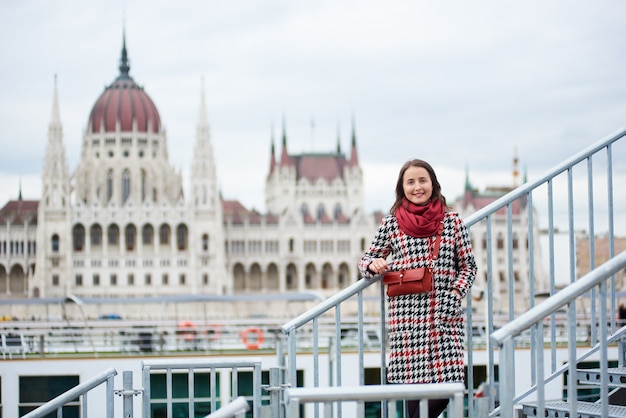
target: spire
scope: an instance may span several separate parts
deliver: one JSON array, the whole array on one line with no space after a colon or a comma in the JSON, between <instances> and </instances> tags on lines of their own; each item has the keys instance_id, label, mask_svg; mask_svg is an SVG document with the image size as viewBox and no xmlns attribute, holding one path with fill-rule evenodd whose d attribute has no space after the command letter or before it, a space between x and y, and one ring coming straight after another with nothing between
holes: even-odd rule
<instances>
[{"instance_id":1,"label":"spire","mask_svg":"<svg viewBox=\"0 0 626 418\"><path fill-rule=\"evenodd\" d=\"M283 114L282 123L282 145L283 149L286 148L286 143L287 139L286 138L286 126L285 117Z\"/></svg>"},{"instance_id":2,"label":"spire","mask_svg":"<svg viewBox=\"0 0 626 418\"><path fill-rule=\"evenodd\" d=\"M18 200L21 201L22 201L22 180L20 176L19 183L19 189Z\"/></svg>"},{"instance_id":3,"label":"spire","mask_svg":"<svg viewBox=\"0 0 626 418\"><path fill-rule=\"evenodd\" d=\"M54 76L54 82L53 99L51 115L48 131L49 131L49 142L55 144L55 147L62 147L62 126L61 121L58 95L57 78L57 73Z\"/></svg>"},{"instance_id":4,"label":"spire","mask_svg":"<svg viewBox=\"0 0 626 418\"><path fill-rule=\"evenodd\" d=\"M69 171L65 156L65 150L63 144L63 128L61 123L60 116L57 81L57 76L55 73L54 80L54 84L53 99L51 117L48 130L48 141L45 153L42 175L44 195L41 200L48 206L58 208L66 206L69 196Z\"/></svg>"},{"instance_id":5,"label":"spire","mask_svg":"<svg viewBox=\"0 0 626 418\"><path fill-rule=\"evenodd\" d=\"M351 167L355 167L359 165L357 153L356 139L356 135L355 118L353 114L352 119L352 129L351 148L350 165Z\"/></svg>"},{"instance_id":6,"label":"spire","mask_svg":"<svg viewBox=\"0 0 626 418\"><path fill-rule=\"evenodd\" d=\"M125 27L123 33L123 44L119 66L120 74L118 79L130 79L129 73L130 67L126 46L125 33Z\"/></svg>"},{"instance_id":7,"label":"spire","mask_svg":"<svg viewBox=\"0 0 626 418\"><path fill-rule=\"evenodd\" d=\"M189 196L193 205L199 208L207 209L211 208L215 209L218 205L217 194L217 178L211 142L210 126L208 121L204 80L204 76L201 76L201 83L200 96L196 129L196 139L195 143L190 176L191 188ZM180 198L183 199L183 191L181 186ZM182 178L182 168L180 175Z\"/></svg>"},{"instance_id":8,"label":"spire","mask_svg":"<svg viewBox=\"0 0 626 418\"><path fill-rule=\"evenodd\" d=\"M56 126L61 124L60 119L60 115L58 98L57 79L57 74L55 74L54 77L53 103L51 117L49 126L55 125Z\"/></svg>"},{"instance_id":9,"label":"spire","mask_svg":"<svg viewBox=\"0 0 626 418\"><path fill-rule=\"evenodd\" d=\"M471 183L469 179L469 168L466 164L466 168L465 185L465 191L471 191L472 189Z\"/></svg>"},{"instance_id":10,"label":"spire","mask_svg":"<svg viewBox=\"0 0 626 418\"><path fill-rule=\"evenodd\" d=\"M205 95L205 90L204 75L201 78L201 93L199 109L197 128L200 129L208 128L208 124L206 104Z\"/></svg>"},{"instance_id":11,"label":"spire","mask_svg":"<svg viewBox=\"0 0 626 418\"><path fill-rule=\"evenodd\" d=\"M340 127L338 122L337 127L337 154L341 154L340 136Z\"/></svg>"},{"instance_id":12,"label":"spire","mask_svg":"<svg viewBox=\"0 0 626 418\"><path fill-rule=\"evenodd\" d=\"M275 151L275 145L274 130L273 125L272 123L271 130L271 149L270 164L270 168L269 173L270 175L274 172L276 164Z\"/></svg>"},{"instance_id":13,"label":"spire","mask_svg":"<svg viewBox=\"0 0 626 418\"><path fill-rule=\"evenodd\" d=\"M286 124L284 115L283 114L282 127L282 146L280 162L280 166L282 167L289 166L290 164L290 159L287 150Z\"/></svg>"}]
</instances>

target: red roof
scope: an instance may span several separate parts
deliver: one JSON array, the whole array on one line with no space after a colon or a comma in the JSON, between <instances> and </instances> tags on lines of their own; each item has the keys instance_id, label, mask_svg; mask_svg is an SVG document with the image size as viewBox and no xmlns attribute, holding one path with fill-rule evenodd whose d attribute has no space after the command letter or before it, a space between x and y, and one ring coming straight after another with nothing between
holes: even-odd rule
<instances>
[{"instance_id":1,"label":"red roof","mask_svg":"<svg viewBox=\"0 0 626 418\"><path fill-rule=\"evenodd\" d=\"M5 225L9 223L16 224L22 224L26 222L34 226L37 222L37 217L39 200L10 200L0 211L0 224Z\"/></svg>"},{"instance_id":2,"label":"red roof","mask_svg":"<svg viewBox=\"0 0 626 418\"><path fill-rule=\"evenodd\" d=\"M124 132L132 131L134 121L136 121L138 132L159 132L161 125L159 113L154 103L141 87L136 84L131 78L119 78L106 89L94 104L90 115L88 126L91 132L100 132L101 128L106 132L115 132L119 120L120 130Z\"/></svg>"}]
</instances>

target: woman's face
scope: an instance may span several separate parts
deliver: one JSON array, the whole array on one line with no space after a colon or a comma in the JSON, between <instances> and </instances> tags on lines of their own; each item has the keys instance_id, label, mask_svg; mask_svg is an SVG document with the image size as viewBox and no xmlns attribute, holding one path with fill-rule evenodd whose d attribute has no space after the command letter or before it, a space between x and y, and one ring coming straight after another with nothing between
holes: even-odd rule
<instances>
[{"instance_id":1,"label":"woman's face","mask_svg":"<svg viewBox=\"0 0 626 418\"><path fill-rule=\"evenodd\" d=\"M426 205L429 201L432 195L433 188L431 179L427 170L421 167L410 166L405 172L403 176L403 188L405 197L411 202L417 205Z\"/></svg>"}]
</instances>

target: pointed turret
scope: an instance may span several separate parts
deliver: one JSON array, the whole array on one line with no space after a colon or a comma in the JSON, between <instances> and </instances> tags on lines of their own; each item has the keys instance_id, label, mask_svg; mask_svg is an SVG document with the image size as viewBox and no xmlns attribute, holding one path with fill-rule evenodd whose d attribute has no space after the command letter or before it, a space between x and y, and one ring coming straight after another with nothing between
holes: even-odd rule
<instances>
[{"instance_id":1,"label":"pointed turret","mask_svg":"<svg viewBox=\"0 0 626 418\"><path fill-rule=\"evenodd\" d=\"M129 74L130 69L130 65L127 52L125 36L125 30L124 28L123 37L123 45L119 65L120 74L117 79L129 79L131 78Z\"/></svg>"},{"instance_id":2,"label":"pointed turret","mask_svg":"<svg viewBox=\"0 0 626 418\"><path fill-rule=\"evenodd\" d=\"M274 130L272 125L271 132L271 151L270 162L269 175L273 175L276 166L275 145Z\"/></svg>"},{"instance_id":3,"label":"pointed turret","mask_svg":"<svg viewBox=\"0 0 626 418\"><path fill-rule=\"evenodd\" d=\"M289 155L287 149L287 142L286 127L285 118L283 115L282 126L282 148L281 152L280 165L281 167L285 167L290 165L290 160Z\"/></svg>"},{"instance_id":4,"label":"pointed turret","mask_svg":"<svg viewBox=\"0 0 626 418\"><path fill-rule=\"evenodd\" d=\"M69 196L69 171L65 155L65 151L62 140L63 132L60 116L58 97L57 78L55 74L53 100L52 109L48 132L48 142L45 154L42 179L43 179L43 201L45 207L66 207Z\"/></svg>"},{"instance_id":5,"label":"pointed turret","mask_svg":"<svg viewBox=\"0 0 626 418\"><path fill-rule=\"evenodd\" d=\"M202 78L202 83L199 107L198 120L196 130L196 140L191 170L191 198L194 205L201 207L213 207L218 206L217 195L218 197L216 169L212 153L212 149L205 97L204 82L204 78Z\"/></svg>"},{"instance_id":6,"label":"pointed turret","mask_svg":"<svg viewBox=\"0 0 626 418\"><path fill-rule=\"evenodd\" d=\"M353 115L352 122L352 128L351 149L350 162L350 167L358 167L359 165L356 142L356 135L355 120Z\"/></svg>"},{"instance_id":7,"label":"pointed turret","mask_svg":"<svg viewBox=\"0 0 626 418\"><path fill-rule=\"evenodd\" d=\"M337 125L337 154L341 154L340 133L340 127L338 123Z\"/></svg>"}]
</instances>

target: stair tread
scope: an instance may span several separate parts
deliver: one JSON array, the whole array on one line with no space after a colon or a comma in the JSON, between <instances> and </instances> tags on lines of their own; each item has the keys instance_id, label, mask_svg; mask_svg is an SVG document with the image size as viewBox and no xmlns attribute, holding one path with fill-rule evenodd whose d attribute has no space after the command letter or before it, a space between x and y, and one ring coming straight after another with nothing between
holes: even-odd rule
<instances>
[{"instance_id":1,"label":"stair tread","mask_svg":"<svg viewBox=\"0 0 626 418\"><path fill-rule=\"evenodd\" d=\"M626 374L626 367L613 367L606 369L606 370L615 374ZM599 372L603 369L597 368L592 368L590 369L578 369L578 373L585 372Z\"/></svg>"},{"instance_id":2,"label":"stair tread","mask_svg":"<svg viewBox=\"0 0 626 418\"><path fill-rule=\"evenodd\" d=\"M577 404L577 414L586 414L592 416L601 416L602 412L602 404L596 403L578 401ZM570 411L570 405L568 402L556 401L544 402L546 411L550 410L554 410L566 412ZM612 418L625 417L626 415L626 406L609 405L608 410L608 417ZM530 416L536 416L536 413L528 413L531 412L527 408L533 409L537 407L537 403L528 403L523 405L525 413Z\"/></svg>"},{"instance_id":3,"label":"stair tread","mask_svg":"<svg viewBox=\"0 0 626 418\"><path fill-rule=\"evenodd\" d=\"M609 368L605 370L608 377L608 381L607 383L609 387L617 387L626 388L626 367L618 367L614 368ZM577 378L580 383L599 385L600 383L600 377L603 371L602 369L597 368L595 369L581 369L577 370Z\"/></svg>"}]
</instances>

